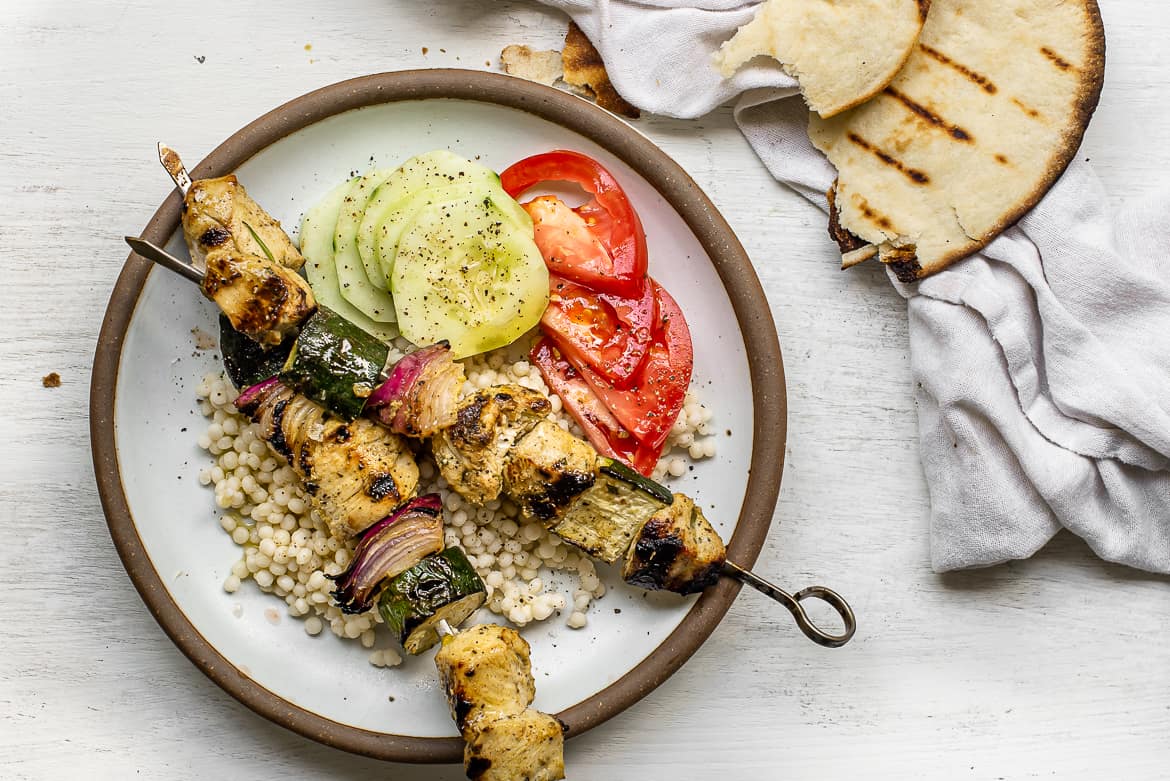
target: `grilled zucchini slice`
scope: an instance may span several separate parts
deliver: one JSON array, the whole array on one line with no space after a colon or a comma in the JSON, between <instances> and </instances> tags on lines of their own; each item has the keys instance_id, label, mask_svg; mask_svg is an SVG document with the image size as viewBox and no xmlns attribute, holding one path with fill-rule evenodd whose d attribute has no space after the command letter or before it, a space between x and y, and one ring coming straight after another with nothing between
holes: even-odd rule
<instances>
[{"instance_id":1,"label":"grilled zucchini slice","mask_svg":"<svg viewBox=\"0 0 1170 781\"><path fill-rule=\"evenodd\" d=\"M379 598L378 607L384 622L409 654L416 655L433 646L439 639L436 628L440 620L445 620L453 627L457 627L482 605L486 598L486 588L463 552L458 547L449 547L440 552L427 556L414 566L390 580Z\"/></svg>"}]
</instances>

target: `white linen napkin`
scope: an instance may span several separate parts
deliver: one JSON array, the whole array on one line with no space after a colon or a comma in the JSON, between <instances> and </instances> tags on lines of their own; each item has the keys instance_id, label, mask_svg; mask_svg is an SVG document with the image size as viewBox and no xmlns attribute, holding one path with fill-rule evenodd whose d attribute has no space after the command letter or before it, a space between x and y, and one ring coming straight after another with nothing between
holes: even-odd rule
<instances>
[{"instance_id":1,"label":"white linen napkin","mask_svg":"<svg viewBox=\"0 0 1170 781\"><path fill-rule=\"evenodd\" d=\"M1086 165L1077 161L1030 213L981 252L921 282L906 286L891 279L908 301L911 364L917 395L921 458L930 493L932 565L938 571L984 566L1032 555L1063 526L1082 537L1101 558L1156 572L1170 573L1170 189L1112 214L1102 185ZM568 13L600 51L615 87L628 101L646 111L682 118L697 117L737 95L736 121L770 173L824 209L834 170L806 139L807 111L790 76L760 57L727 81L711 65L711 53L754 15L756 3L733 0L541 0Z\"/></svg>"}]
</instances>

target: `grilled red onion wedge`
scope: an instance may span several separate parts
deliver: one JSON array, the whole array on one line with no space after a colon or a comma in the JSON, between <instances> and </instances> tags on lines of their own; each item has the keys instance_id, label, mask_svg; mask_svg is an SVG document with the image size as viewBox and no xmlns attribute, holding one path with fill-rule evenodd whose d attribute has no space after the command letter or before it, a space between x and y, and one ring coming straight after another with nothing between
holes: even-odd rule
<instances>
[{"instance_id":1,"label":"grilled red onion wedge","mask_svg":"<svg viewBox=\"0 0 1170 781\"><path fill-rule=\"evenodd\" d=\"M427 555L443 550L442 500L438 494L429 494L412 500L362 533L349 568L339 576L330 576L339 586L331 593L343 613L361 613L371 608L376 591L383 582L398 575L416 565Z\"/></svg>"},{"instance_id":2,"label":"grilled red onion wedge","mask_svg":"<svg viewBox=\"0 0 1170 781\"><path fill-rule=\"evenodd\" d=\"M408 354L395 364L388 377L366 401L366 409L369 415L395 433L415 438L427 438L455 423L460 393L466 378L462 365L453 360L449 344L444 341Z\"/></svg>"}]
</instances>

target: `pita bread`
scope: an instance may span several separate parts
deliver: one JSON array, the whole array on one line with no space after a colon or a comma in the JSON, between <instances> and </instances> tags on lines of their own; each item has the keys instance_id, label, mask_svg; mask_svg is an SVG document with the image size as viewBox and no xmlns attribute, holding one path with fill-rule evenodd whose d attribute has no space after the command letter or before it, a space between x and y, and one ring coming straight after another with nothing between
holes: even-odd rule
<instances>
[{"instance_id":1,"label":"pita bread","mask_svg":"<svg viewBox=\"0 0 1170 781\"><path fill-rule=\"evenodd\" d=\"M810 138L838 169L834 204L841 229L877 247L879 259L891 265L899 278L907 282L931 274L980 249L1033 206L1060 175L1076 151L1099 96L1104 69L1104 35L1096 0L934 0L917 46L901 72L879 96L833 119L810 118ZM843 251L857 257L857 247L842 246Z\"/></svg>"},{"instance_id":2,"label":"pita bread","mask_svg":"<svg viewBox=\"0 0 1170 781\"><path fill-rule=\"evenodd\" d=\"M612 112L631 118L638 118L641 114L636 107L628 103L616 90L610 81L600 54L585 35L575 23L570 22L567 32L562 53L563 78L567 84L585 91L585 96L594 99L598 105Z\"/></svg>"},{"instance_id":3,"label":"pita bread","mask_svg":"<svg viewBox=\"0 0 1170 781\"><path fill-rule=\"evenodd\" d=\"M501 53L501 63L506 73L550 86L563 77L562 58L561 52L554 50L535 50L526 45L517 45L513 44L504 48Z\"/></svg>"},{"instance_id":4,"label":"pita bread","mask_svg":"<svg viewBox=\"0 0 1170 781\"><path fill-rule=\"evenodd\" d=\"M739 29L733 38L723 44L716 56L716 62L724 76L731 76L740 67L758 55L770 56L780 61L786 71L797 79L808 106L824 117L830 117L863 102L877 93L893 79L912 51L927 14L931 0L765 0L753 20Z\"/></svg>"}]
</instances>

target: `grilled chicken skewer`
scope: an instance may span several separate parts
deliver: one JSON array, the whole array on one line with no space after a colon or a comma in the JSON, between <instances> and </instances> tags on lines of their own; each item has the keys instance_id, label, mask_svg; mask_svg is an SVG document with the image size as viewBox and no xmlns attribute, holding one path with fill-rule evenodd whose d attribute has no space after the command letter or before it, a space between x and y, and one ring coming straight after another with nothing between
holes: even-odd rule
<instances>
[{"instance_id":1,"label":"grilled chicken skewer","mask_svg":"<svg viewBox=\"0 0 1170 781\"><path fill-rule=\"evenodd\" d=\"M816 586L791 594L726 560L724 543L697 506L686 495L673 494L618 463L598 455L592 446L547 419L552 406L545 396L522 386L496 386L457 400L463 384L462 372L441 346L433 346L407 356L412 381L401 379L394 400L374 413L389 431L360 418L363 435L377 442L378 430L390 441L381 448L396 456L381 463L399 465L399 476L385 469L378 476L392 475L400 500L408 499L417 484L417 465L411 470L397 461L405 449L395 434L430 440L435 460L452 489L478 505L504 494L516 501L524 514L593 556L614 564L624 554L623 578L637 586L686 594L702 591L723 576L738 579L786 606L805 635L827 648L845 645L855 632L855 619L846 601L830 589ZM358 488L361 478L337 469L323 473L295 457L288 462L308 486L330 485L325 494L312 497L336 533L351 536L384 507L375 481ZM277 404L267 406L268 416L246 403L240 409L261 423L263 434L306 444L312 440L298 429L304 421L324 419L324 409L278 382L267 391L314 413L291 417L276 416ZM814 626L799 602L814 597L825 601L843 618L844 631L836 635ZM322 459L332 464L363 463L347 451L356 446L345 441L312 445L329 455ZM347 497L357 510L337 512L344 502L330 506L326 498L332 494ZM150 257L166 253L150 244Z\"/></svg>"},{"instance_id":2,"label":"grilled chicken skewer","mask_svg":"<svg viewBox=\"0 0 1170 781\"><path fill-rule=\"evenodd\" d=\"M402 438L362 417L348 424L329 415L324 408L274 379L249 389L236 400L236 406L261 427L260 436L285 459L302 480L314 506L322 513L335 537L350 538L391 514L417 491L419 476L417 464Z\"/></svg>"},{"instance_id":3,"label":"grilled chicken skewer","mask_svg":"<svg viewBox=\"0 0 1170 781\"><path fill-rule=\"evenodd\" d=\"M217 303L236 329L264 345L275 345L294 332L316 308L316 301L306 280L296 272L305 262L278 222L256 203L233 175L212 179L191 180L177 153L160 142L159 158L183 195L181 221L193 268L203 274L198 279L205 295Z\"/></svg>"},{"instance_id":4,"label":"grilled chicken skewer","mask_svg":"<svg viewBox=\"0 0 1170 781\"><path fill-rule=\"evenodd\" d=\"M304 259L280 224L250 197L234 175L208 179L191 180L177 152L160 142L158 148L160 162L171 176L183 197L181 209L183 232L195 267L201 270L207 268L206 257L214 251L233 248L244 255L259 255L294 271L304 265Z\"/></svg>"},{"instance_id":5,"label":"grilled chicken skewer","mask_svg":"<svg viewBox=\"0 0 1170 781\"><path fill-rule=\"evenodd\" d=\"M480 505L505 493L518 503L524 513L587 552L612 564L625 553L623 577L634 585L686 593L701 591L722 576L735 577L785 605L809 639L831 648L845 644L855 631L854 617L846 602L831 590L816 586L791 595L726 560L724 542L691 500L644 480L610 460L600 458L591 446L547 420L550 407L547 397L516 385L484 390L457 402L463 375L445 369L455 363L440 353L437 360L426 360L418 373L444 378L442 382L406 384L393 403L378 410L375 417L396 432L418 438L430 437L436 461L452 489ZM257 220L279 247L293 246L277 222L248 197L233 176L191 184L184 194L184 231L193 254L214 239L213 254L230 238L237 243L240 230L221 240L214 227L242 225L268 256L268 268L278 268L271 252L246 218ZM383 465L393 461L401 473L380 472L389 482L370 482L358 491L338 471L328 475L337 489L316 500L334 529L355 533L367 521L366 506L396 494L403 500L413 494L409 470L398 464L399 442L383 446ZM824 599L842 616L846 631L836 636L814 627L799 603L810 596ZM288 425L296 439L297 419L275 419L297 395L280 386L281 404L270 404L268 434L284 437ZM335 441L329 447L315 446L334 465L364 461L346 452L357 446ZM185 172L172 170L177 156L160 145L160 157L181 189ZM314 486L312 465L289 460L308 485ZM227 302L239 312L247 301L246 286ZM392 484L395 490L379 498L379 486ZM296 407L307 409L314 403L300 396ZM308 451L309 438L300 437L301 449ZM166 253L150 245L152 258ZM418 468L410 461L415 486Z\"/></svg>"}]
</instances>

